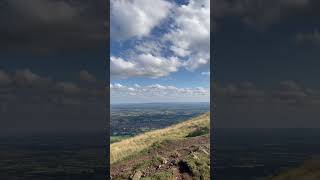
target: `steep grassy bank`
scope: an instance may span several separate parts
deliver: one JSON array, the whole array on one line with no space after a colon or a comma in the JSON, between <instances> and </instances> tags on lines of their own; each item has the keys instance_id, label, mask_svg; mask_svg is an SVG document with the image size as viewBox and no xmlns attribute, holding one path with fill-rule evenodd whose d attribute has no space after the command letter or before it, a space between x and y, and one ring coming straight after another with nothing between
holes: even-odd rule
<instances>
[{"instance_id":1,"label":"steep grassy bank","mask_svg":"<svg viewBox=\"0 0 320 180\"><path fill-rule=\"evenodd\" d=\"M155 143L150 147L132 156L127 157L123 160L111 165L111 180L186 180L190 179L195 180L210 180L210 138L209 134L205 134L193 137L181 138L174 140L165 140L159 143Z\"/></svg>"},{"instance_id":2,"label":"steep grassy bank","mask_svg":"<svg viewBox=\"0 0 320 180\"><path fill-rule=\"evenodd\" d=\"M177 140L182 139L188 136L191 137L197 135L201 135L204 133L208 133L208 129L210 129L210 113L207 113L183 122L175 125L170 126L166 128L152 131L130 138L117 142L110 144L110 163L113 164L138 153L150 147L156 143L160 143L166 140Z\"/></svg>"}]
</instances>

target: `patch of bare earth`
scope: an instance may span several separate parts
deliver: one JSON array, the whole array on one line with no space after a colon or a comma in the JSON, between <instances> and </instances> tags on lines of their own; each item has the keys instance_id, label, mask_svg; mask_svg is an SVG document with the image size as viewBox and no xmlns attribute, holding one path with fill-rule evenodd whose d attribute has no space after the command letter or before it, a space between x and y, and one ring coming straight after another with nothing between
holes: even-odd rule
<instances>
[{"instance_id":1,"label":"patch of bare earth","mask_svg":"<svg viewBox=\"0 0 320 180\"><path fill-rule=\"evenodd\" d=\"M170 172L172 179L177 180L192 180L192 173L183 160L188 156L196 152L206 153L209 156L208 152L210 152L209 136L200 136L196 137L192 137L178 140L165 141L137 155L112 165L111 168L111 180L124 179L133 179L141 175L138 179L146 177L150 177L157 173L166 172Z\"/></svg>"}]
</instances>

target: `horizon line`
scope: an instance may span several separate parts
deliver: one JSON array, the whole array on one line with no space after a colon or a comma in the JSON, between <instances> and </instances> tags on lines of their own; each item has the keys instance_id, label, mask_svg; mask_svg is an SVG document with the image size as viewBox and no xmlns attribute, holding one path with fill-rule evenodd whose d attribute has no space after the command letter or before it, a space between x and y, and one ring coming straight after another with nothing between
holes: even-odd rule
<instances>
[{"instance_id":1,"label":"horizon line","mask_svg":"<svg viewBox=\"0 0 320 180\"><path fill-rule=\"evenodd\" d=\"M179 104L190 103L188 104L193 103L206 103L210 104L210 101L201 101L197 102L127 102L123 103L125 102L115 103L110 103L110 105L114 105L127 104Z\"/></svg>"}]
</instances>

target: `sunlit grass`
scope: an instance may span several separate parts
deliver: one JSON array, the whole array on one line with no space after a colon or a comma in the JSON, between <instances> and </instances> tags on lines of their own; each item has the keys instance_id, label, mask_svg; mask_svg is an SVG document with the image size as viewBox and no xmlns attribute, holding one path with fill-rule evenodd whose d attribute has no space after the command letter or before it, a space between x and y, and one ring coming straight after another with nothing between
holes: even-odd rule
<instances>
[{"instance_id":1,"label":"sunlit grass","mask_svg":"<svg viewBox=\"0 0 320 180\"><path fill-rule=\"evenodd\" d=\"M192 132L200 128L206 127L210 127L210 113L207 113L183 122L170 126L166 128L152 131L141 134L134 137L122 140L118 142L112 143L110 146L110 163L112 164L123 159L127 157L135 154L149 147L153 144L157 142L161 142L165 140L176 139L183 138L187 136Z\"/></svg>"}]
</instances>

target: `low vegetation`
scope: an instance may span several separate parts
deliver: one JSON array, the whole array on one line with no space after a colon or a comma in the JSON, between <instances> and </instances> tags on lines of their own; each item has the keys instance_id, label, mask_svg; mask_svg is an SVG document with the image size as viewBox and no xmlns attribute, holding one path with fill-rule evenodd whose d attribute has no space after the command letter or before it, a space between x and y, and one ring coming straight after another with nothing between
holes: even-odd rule
<instances>
[{"instance_id":1,"label":"low vegetation","mask_svg":"<svg viewBox=\"0 0 320 180\"><path fill-rule=\"evenodd\" d=\"M128 135L124 135L126 136L111 136L110 138L110 142L111 144L117 142L118 142L127 138L132 137Z\"/></svg>"},{"instance_id":2,"label":"low vegetation","mask_svg":"<svg viewBox=\"0 0 320 180\"><path fill-rule=\"evenodd\" d=\"M141 180L169 180L174 178L174 172L172 171L161 171L163 172L158 172L151 176L147 177L142 177Z\"/></svg>"},{"instance_id":3,"label":"low vegetation","mask_svg":"<svg viewBox=\"0 0 320 180\"><path fill-rule=\"evenodd\" d=\"M192 179L197 180L209 180L210 178L210 158L208 158L209 155L210 154L205 151L199 151L192 153L189 155L183 160L180 163L184 164L186 166L187 170L189 170L194 178Z\"/></svg>"},{"instance_id":4,"label":"low vegetation","mask_svg":"<svg viewBox=\"0 0 320 180\"><path fill-rule=\"evenodd\" d=\"M316 180L320 179L320 160L309 160L299 167L289 170L286 171L278 175L266 178L266 180Z\"/></svg>"},{"instance_id":5,"label":"low vegetation","mask_svg":"<svg viewBox=\"0 0 320 180\"><path fill-rule=\"evenodd\" d=\"M160 143L155 143L150 147L134 155L127 157L123 160L111 165L111 180L119 180L117 179L126 180L162 180L166 179L170 180L177 179L210 180L210 138L209 134L204 135L173 140L166 140Z\"/></svg>"},{"instance_id":6,"label":"low vegetation","mask_svg":"<svg viewBox=\"0 0 320 180\"><path fill-rule=\"evenodd\" d=\"M210 128L208 127L201 127L196 130L188 134L186 137L194 137L203 135L211 133L210 132Z\"/></svg>"},{"instance_id":7,"label":"low vegetation","mask_svg":"<svg viewBox=\"0 0 320 180\"><path fill-rule=\"evenodd\" d=\"M151 147L152 145L161 144L161 142L168 140L173 140L182 139L186 137L192 137L204 134L209 132L210 124L210 113L207 113L183 122L175 125L170 126L166 128L152 131L144 133L140 135L122 140L118 142L115 142L110 145L110 163L113 164L120 161L125 159Z\"/></svg>"}]
</instances>

